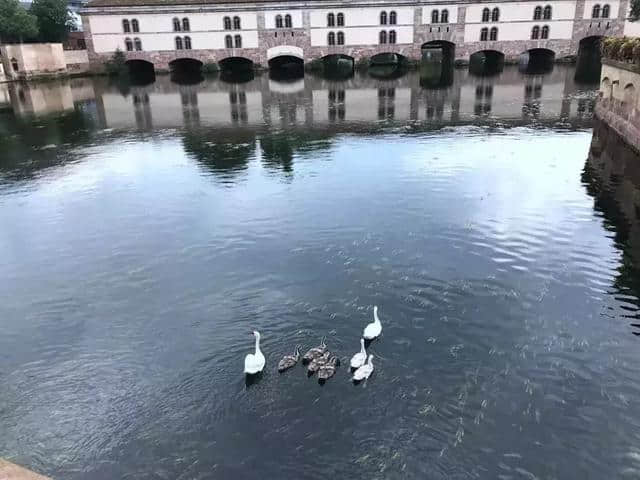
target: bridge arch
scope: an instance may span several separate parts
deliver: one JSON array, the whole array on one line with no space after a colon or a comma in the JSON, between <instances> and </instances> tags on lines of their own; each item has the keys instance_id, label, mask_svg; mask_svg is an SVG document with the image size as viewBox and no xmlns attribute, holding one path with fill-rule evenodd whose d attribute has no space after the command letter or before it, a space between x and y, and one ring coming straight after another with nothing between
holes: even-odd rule
<instances>
[{"instance_id":1,"label":"bridge arch","mask_svg":"<svg viewBox=\"0 0 640 480\"><path fill-rule=\"evenodd\" d=\"M267 60L269 61L277 57L282 56L294 57L304 61L304 54L303 49L297 46L291 45L280 45L278 46L272 47L267 50Z\"/></svg>"},{"instance_id":2,"label":"bridge arch","mask_svg":"<svg viewBox=\"0 0 640 480\"><path fill-rule=\"evenodd\" d=\"M268 60L269 72L270 78L277 80L287 80L298 79L304 76L304 62L302 56L282 54L280 55L274 56Z\"/></svg>"},{"instance_id":3,"label":"bridge arch","mask_svg":"<svg viewBox=\"0 0 640 480\"><path fill-rule=\"evenodd\" d=\"M146 85L155 81L155 68L152 62L142 59L128 59L125 63L128 69L129 75L133 83L139 85Z\"/></svg>"},{"instance_id":4,"label":"bridge arch","mask_svg":"<svg viewBox=\"0 0 640 480\"><path fill-rule=\"evenodd\" d=\"M594 82L599 81L601 69L601 41L603 37L599 35L591 35L581 39L578 45L577 60L575 75L575 79L579 81Z\"/></svg>"},{"instance_id":5,"label":"bridge arch","mask_svg":"<svg viewBox=\"0 0 640 480\"><path fill-rule=\"evenodd\" d=\"M229 56L218 61L220 69L220 76L221 80L232 83L241 83L249 81L254 78L254 62L249 58L237 56Z\"/></svg>"},{"instance_id":6,"label":"bridge arch","mask_svg":"<svg viewBox=\"0 0 640 480\"><path fill-rule=\"evenodd\" d=\"M488 49L474 52L470 55L469 68L469 72L479 75L490 75L501 72L504 66L505 59L505 55L503 52L496 50Z\"/></svg>"},{"instance_id":7,"label":"bridge arch","mask_svg":"<svg viewBox=\"0 0 640 480\"><path fill-rule=\"evenodd\" d=\"M536 47L527 50L520 55L520 65L522 69L530 73L544 73L552 70L556 55L554 51L548 48L540 47Z\"/></svg>"},{"instance_id":8,"label":"bridge arch","mask_svg":"<svg viewBox=\"0 0 640 480\"><path fill-rule=\"evenodd\" d=\"M344 54L328 54L321 58L324 75L329 78L342 79L352 76L354 72L355 63L355 59L351 56Z\"/></svg>"},{"instance_id":9,"label":"bridge arch","mask_svg":"<svg viewBox=\"0 0 640 480\"><path fill-rule=\"evenodd\" d=\"M203 62L194 58L184 57L182 58L177 58L169 62L169 68L173 81L177 83L183 83L190 84L199 83L203 78L202 76Z\"/></svg>"}]
</instances>

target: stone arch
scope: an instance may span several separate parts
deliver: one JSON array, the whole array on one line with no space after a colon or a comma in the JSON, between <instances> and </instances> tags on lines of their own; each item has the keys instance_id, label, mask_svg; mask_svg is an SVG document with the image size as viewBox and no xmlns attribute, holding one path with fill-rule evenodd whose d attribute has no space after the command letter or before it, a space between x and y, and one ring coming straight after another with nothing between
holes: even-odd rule
<instances>
[{"instance_id":1,"label":"stone arch","mask_svg":"<svg viewBox=\"0 0 640 480\"><path fill-rule=\"evenodd\" d=\"M303 49L297 46L289 45L280 45L278 46L272 47L267 50L267 60L270 61L275 58L281 56L285 56L294 57L304 61L304 54Z\"/></svg>"},{"instance_id":2,"label":"stone arch","mask_svg":"<svg viewBox=\"0 0 640 480\"><path fill-rule=\"evenodd\" d=\"M177 83L184 83L189 84L198 83L203 79L202 74L203 62L195 58L185 57L180 57L169 62L169 69L171 73L173 81Z\"/></svg>"},{"instance_id":3,"label":"stone arch","mask_svg":"<svg viewBox=\"0 0 640 480\"><path fill-rule=\"evenodd\" d=\"M476 74L483 75L488 75L497 73L502 71L505 60L505 54L501 51L489 49L487 50L482 50L474 52L470 55L469 66L469 71Z\"/></svg>"},{"instance_id":4,"label":"stone arch","mask_svg":"<svg viewBox=\"0 0 640 480\"><path fill-rule=\"evenodd\" d=\"M128 59L126 63L130 76L134 84L143 85L155 82L155 67L153 63L147 60L141 59Z\"/></svg>"},{"instance_id":5,"label":"stone arch","mask_svg":"<svg viewBox=\"0 0 640 480\"><path fill-rule=\"evenodd\" d=\"M612 85L611 81L608 77L604 77L601 83L600 92L602 96L602 98L607 99L609 99L611 95Z\"/></svg>"},{"instance_id":6,"label":"stone arch","mask_svg":"<svg viewBox=\"0 0 640 480\"><path fill-rule=\"evenodd\" d=\"M634 83L627 83L624 88L623 93L623 98L622 102L625 107L631 109L635 106L636 102L636 89Z\"/></svg>"},{"instance_id":7,"label":"stone arch","mask_svg":"<svg viewBox=\"0 0 640 480\"><path fill-rule=\"evenodd\" d=\"M400 64L406 61L406 57L402 54L389 51L391 52L380 52L373 55L370 59L370 65L395 65Z\"/></svg>"},{"instance_id":8,"label":"stone arch","mask_svg":"<svg viewBox=\"0 0 640 480\"><path fill-rule=\"evenodd\" d=\"M556 55L555 51L548 48L531 48L521 54L520 61L521 66L526 68L527 71L534 72L544 72L552 70Z\"/></svg>"},{"instance_id":9,"label":"stone arch","mask_svg":"<svg viewBox=\"0 0 640 480\"><path fill-rule=\"evenodd\" d=\"M280 55L274 56L268 60L269 72L270 78L274 80L292 80L300 78L304 75L304 62L302 58L296 55L284 55Z\"/></svg>"}]
</instances>

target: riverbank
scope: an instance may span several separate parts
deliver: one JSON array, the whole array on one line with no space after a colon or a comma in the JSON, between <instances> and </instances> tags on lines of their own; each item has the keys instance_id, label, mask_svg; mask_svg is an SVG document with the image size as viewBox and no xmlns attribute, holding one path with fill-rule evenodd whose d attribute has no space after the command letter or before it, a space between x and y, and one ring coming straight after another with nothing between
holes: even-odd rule
<instances>
[{"instance_id":1,"label":"riverbank","mask_svg":"<svg viewBox=\"0 0 640 480\"><path fill-rule=\"evenodd\" d=\"M52 480L49 478L7 461L0 458L0 480Z\"/></svg>"},{"instance_id":2,"label":"riverbank","mask_svg":"<svg viewBox=\"0 0 640 480\"><path fill-rule=\"evenodd\" d=\"M633 64L603 58L603 64L601 76L600 96L596 104L595 115L609 126L631 147L640 154L640 66Z\"/></svg>"}]
</instances>

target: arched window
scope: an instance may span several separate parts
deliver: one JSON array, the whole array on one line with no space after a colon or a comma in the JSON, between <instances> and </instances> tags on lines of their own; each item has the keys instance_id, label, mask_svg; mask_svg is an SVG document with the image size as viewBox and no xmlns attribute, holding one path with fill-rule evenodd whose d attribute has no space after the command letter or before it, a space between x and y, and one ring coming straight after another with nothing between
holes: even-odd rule
<instances>
[{"instance_id":1,"label":"arched window","mask_svg":"<svg viewBox=\"0 0 640 480\"><path fill-rule=\"evenodd\" d=\"M488 8L484 8L482 12L482 22L488 22L490 19L490 15L491 13L489 9Z\"/></svg>"},{"instance_id":2,"label":"arched window","mask_svg":"<svg viewBox=\"0 0 640 480\"><path fill-rule=\"evenodd\" d=\"M344 26L344 14L342 13L338 13L336 17L337 22L337 26Z\"/></svg>"},{"instance_id":3,"label":"arched window","mask_svg":"<svg viewBox=\"0 0 640 480\"><path fill-rule=\"evenodd\" d=\"M182 29L187 32L190 31L190 23L188 18L183 18L182 23Z\"/></svg>"},{"instance_id":4,"label":"arched window","mask_svg":"<svg viewBox=\"0 0 640 480\"><path fill-rule=\"evenodd\" d=\"M382 11L380 14L380 24L382 25L386 25L387 23L387 13L386 11Z\"/></svg>"},{"instance_id":5,"label":"arched window","mask_svg":"<svg viewBox=\"0 0 640 480\"><path fill-rule=\"evenodd\" d=\"M344 32L340 31L337 34L337 44L340 45L344 45L345 42L344 37Z\"/></svg>"},{"instance_id":6,"label":"arched window","mask_svg":"<svg viewBox=\"0 0 640 480\"><path fill-rule=\"evenodd\" d=\"M133 43L131 39L130 38L126 38L125 41L125 47L126 51L133 51Z\"/></svg>"},{"instance_id":7,"label":"arched window","mask_svg":"<svg viewBox=\"0 0 640 480\"><path fill-rule=\"evenodd\" d=\"M497 7L492 10L491 18L492 22L497 22L499 21L500 13L499 7L498 9Z\"/></svg>"},{"instance_id":8,"label":"arched window","mask_svg":"<svg viewBox=\"0 0 640 480\"><path fill-rule=\"evenodd\" d=\"M138 37L134 38L134 42L135 50L137 51L141 51L142 49L142 44L140 38L136 38Z\"/></svg>"},{"instance_id":9,"label":"arched window","mask_svg":"<svg viewBox=\"0 0 640 480\"><path fill-rule=\"evenodd\" d=\"M592 11L592 18L599 18L600 16L600 6L601 5L597 4L593 6Z\"/></svg>"},{"instance_id":10,"label":"arched window","mask_svg":"<svg viewBox=\"0 0 640 480\"><path fill-rule=\"evenodd\" d=\"M184 48L187 50L191 50L192 48L191 39L189 36L185 36L184 39Z\"/></svg>"},{"instance_id":11,"label":"arched window","mask_svg":"<svg viewBox=\"0 0 640 480\"><path fill-rule=\"evenodd\" d=\"M132 31L135 33L139 32L139 24L137 19L132 19L131 22Z\"/></svg>"},{"instance_id":12,"label":"arched window","mask_svg":"<svg viewBox=\"0 0 640 480\"><path fill-rule=\"evenodd\" d=\"M539 39L540 33L540 27L537 25L532 28L531 37L531 39L535 40Z\"/></svg>"},{"instance_id":13,"label":"arched window","mask_svg":"<svg viewBox=\"0 0 640 480\"><path fill-rule=\"evenodd\" d=\"M447 9L445 9L441 11L441 14L440 23L447 23L449 22L448 15L449 14Z\"/></svg>"},{"instance_id":14,"label":"arched window","mask_svg":"<svg viewBox=\"0 0 640 480\"><path fill-rule=\"evenodd\" d=\"M496 27L492 27L490 31L489 39L492 41L496 41L498 38L498 30Z\"/></svg>"},{"instance_id":15,"label":"arched window","mask_svg":"<svg viewBox=\"0 0 640 480\"><path fill-rule=\"evenodd\" d=\"M488 39L488 28L484 27L486 28L482 28L480 32L480 41L487 41Z\"/></svg>"},{"instance_id":16,"label":"arched window","mask_svg":"<svg viewBox=\"0 0 640 480\"><path fill-rule=\"evenodd\" d=\"M610 7L608 4L604 4L601 11L601 18L609 18L610 12Z\"/></svg>"},{"instance_id":17,"label":"arched window","mask_svg":"<svg viewBox=\"0 0 640 480\"><path fill-rule=\"evenodd\" d=\"M11 58L10 62L11 62L12 67L13 71L17 72L19 69L19 67L18 62L16 58Z\"/></svg>"},{"instance_id":18,"label":"arched window","mask_svg":"<svg viewBox=\"0 0 640 480\"><path fill-rule=\"evenodd\" d=\"M286 28L292 28L292 18L290 14L286 14L284 19Z\"/></svg>"},{"instance_id":19,"label":"arched window","mask_svg":"<svg viewBox=\"0 0 640 480\"><path fill-rule=\"evenodd\" d=\"M439 23L439 14L438 10L432 10L431 15L431 23L436 24L434 23Z\"/></svg>"},{"instance_id":20,"label":"arched window","mask_svg":"<svg viewBox=\"0 0 640 480\"><path fill-rule=\"evenodd\" d=\"M240 17L236 16L234 16L233 19L233 29L236 30L240 30L241 28L241 24Z\"/></svg>"},{"instance_id":21,"label":"arched window","mask_svg":"<svg viewBox=\"0 0 640 480\"><path fill-rule=\"evenodd\" d=\"M395 44L396 42L396 31L394 30L390 30L388 36L388 43L391 44Z\"/></svg>"},{"instance_id":22,"label":"arched window","mask_svg":"<svg viewBox=\"0 0 640 480\"><path fill-rule=\"evenodd\" d=\"M176 50L182 50L183 48L183 43L182 38L178 36L179 37L175 37L175 46Z\"/></svg>"},{"instance_id":23,"label":"arched window","mask_svg":"<svg viewBox=\"0 0 640 480\"><path fill-rule=\"evenodd\" d=\"M327 13L327 26L330 27L334 27L335 25L335 16L333 13L329 13L328 15Z\"/></svg>"},{"instance_id":24,"label":"arched window","mask_svg":"<svg viewBox=\"0 0 640 480\"><path fill-rule=\"evenodd\" d=\"M275 20L275 24L276 28L282 28L283 26L283 17L280 15L276 15Z\"/></svg>"},{"instance_id":25,"label":"arched window","mask_svg":"<svg viewBox=\"0 0 640 480\"><path fill-rule=\"evenodd\" d=\"M231 30L231 18L227 16L223 18L223 21L225 30Z\"/></svg>"},{"instance_id":26,"label":"arched window","mask_svg":"<svg viewBox=\"0 0 640 480\"><path fill-rule=\"evenodd\" d=\"M241 35L235 35L234 38L235 48L242 48L242 40Z\"/></svg>"},{"instance_id":27,"label":"arched window","mask_svg":"<svg viewBox=\"0 0 640 480\"><path fill-rule=\"evenodd\" d=\"M173 29L176 33L177 32L181 31L181 24L179 19L178 18L174 18L173 21Z\"/></svg>"},{"instance_id":28,"label":"arched window","mask_svg":"<svg viewBox=\"0 0 640 480\"><path fill-rule=\"evenodd\" d=\"M544 25L541 30L541 39L548 39L549 37L549 26L545 25Z\"/></svg>"},{"instance_id":29,"label":"arched window","mask_svg":"<svg viewBox=\"0 0 640 480\"><path fill-rule=\"evenodd\" d=\"M395 11L391 11L389 14L389 24L394 25L397 23L397 14Z\"/></svg>"},{"instance_id":30,"label":"arched window","mask_svg":"<svg viewBox=\"0 0 640 480\"><path fill-rule=\"evenodd\" d=\"M123 21L122 19L123 32L126 33L130 33L130 24L129 20L125 19Z\"/></svg>"},{"instance_id":31,"label":"arched window","mask_svg":"<svg viewBox=\"0 0 640 480\"><path fill-rule=\"evenodd\" d=\"M333 32L329 32L328 35L327 41L328 45L335 45L335 33Z\"/></svg>"},{"instance_id":32,"label":"arched window","mask_svg":"<svg viewBox=\"0 0 640 480\"><path fill-rule=\"evenodd\" d=\"M541 6L537 6L536 8L535 6L533 20L540 20L542 17L542 8Z\"/></svg>"},{"instance_id":33,"label":"arched window","mask_svg":"<svg viewBox=\"0 0 640 480\"><path fill-rule=\"evenodd\" d=\"M550 20L552 17L552 9L551 5L548 5L544 7L543 19L548 20Z\"/></svg>"},{"instance_id":34,"label":"arched window","mask_svg":"<svg viewBox=\"0 0 640 480\"><path fill-rule=\"evenodd\" d=\"M233 48L233 40L231 35L226 35L225 38L225 47L229 49Z\"/></svg>"},{"instance_id":35,"label":"arched window","mask_svg":"<svg viewBox=\"0 0 640 480\"><path fill-rule=\"evenodd\" d=\"M384 31L380 31L379 36L379 43L382 44L386 44L387 42L387 35L386 31L382 30Z\"/></svg>"}]
</instances>

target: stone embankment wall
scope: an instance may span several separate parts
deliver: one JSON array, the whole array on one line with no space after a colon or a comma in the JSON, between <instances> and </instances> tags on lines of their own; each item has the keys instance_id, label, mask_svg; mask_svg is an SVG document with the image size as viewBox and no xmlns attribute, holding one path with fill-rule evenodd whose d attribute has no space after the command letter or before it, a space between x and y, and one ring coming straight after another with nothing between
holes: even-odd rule
<instances>
[{"instance_id":1,"label":"stone embankment wall","mask_svg":"<svg viewBox=\"0 0 640 480\"><path fill-rule=\"evenodd\" d=\"M34 43L32 44L7 44L0 46L0 81L27 80L40 77L59 76L84 73L89 70L89 62L87 50L64 50L61 43Z\"/></svg>"},{"instance_id":2,"label":"stone embankment wall","mask_svg":"<svg viewBox=\"0 0 640 480\"><path fill-rule=\"evenodd\" d=\"M640 66L611 60L603 59L603 66L601 75L600 96L596 105L595 115L612 128L634 149L640 153Z\"/></svg>"}]
</instances>

